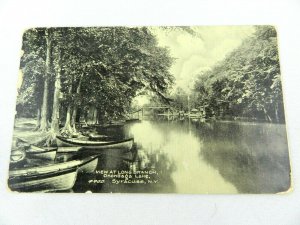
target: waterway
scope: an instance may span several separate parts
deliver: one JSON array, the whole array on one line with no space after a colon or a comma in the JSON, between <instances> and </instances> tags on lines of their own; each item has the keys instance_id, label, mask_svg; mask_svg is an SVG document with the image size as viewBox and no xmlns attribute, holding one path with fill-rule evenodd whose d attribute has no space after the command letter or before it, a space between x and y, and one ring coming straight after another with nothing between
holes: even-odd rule
<instances>
[{"instance_id":1,"label":"waterway","mask_svg":"<svg viewBox=\"0 0 300 225\"><path fill-rule=\"evenodd\" d=\"M118 138L134 137L135 145L135 157L131 160L126 160L126 156L118 155L111 156L105 155L100 156L98 168L94 174L78 177L73 192L116 192L145 193L210 193L214 194L231 193L275 193L287 191L290 186L290 168L287 139L285 125L279 124L227 121L216 121L202 122L185 120L183 121L143 121L126 125L110 132Z\"/></svg>"}]
</instances>

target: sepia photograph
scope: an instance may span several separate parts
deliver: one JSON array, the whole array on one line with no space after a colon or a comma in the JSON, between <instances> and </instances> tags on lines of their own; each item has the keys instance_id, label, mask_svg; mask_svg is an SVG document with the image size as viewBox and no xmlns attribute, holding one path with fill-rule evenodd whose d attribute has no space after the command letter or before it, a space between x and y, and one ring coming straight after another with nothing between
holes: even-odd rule
<instances>
[{"instance_id":1,"label":"sepia photograph","mask_svg":"<svg viewBox=\"0 0 300 225\"><path fill-rule=\"evenodd\" d=\"M98 27L36 27L25 30L23 34L17 89L14 130L10 157L8 187L12 192L83 193L167 193L190 194L270 194L285 193L291 191L291 172L286 127L277 35L276 27L267 25L239 26L152 26L128 27L120 26Z\"/></svg>"}]
</instances>

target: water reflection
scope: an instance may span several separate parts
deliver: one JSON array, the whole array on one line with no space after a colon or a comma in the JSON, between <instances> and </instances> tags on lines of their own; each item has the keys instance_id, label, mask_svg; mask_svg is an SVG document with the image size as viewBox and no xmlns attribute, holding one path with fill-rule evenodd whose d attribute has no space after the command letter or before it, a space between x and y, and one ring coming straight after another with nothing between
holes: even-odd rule
<instances>
[{"instance_id":1,"label":"water reflection","mask_svg":"<svg viewBox=\"0 0 300 225\"><path fill-rule=\"evenodd\" d=\"M137 183L129 184L114 184L113 178L106 179L106 183L88 183L92 179L103 179L103 174L95 174L79 176L73 189L76 192L129 192L136 193L140 192L159 193L263 193L275 193L285 191L290 187L290 170L285 125L242 122L222 121L214 121L203 123L195 121L142 121L141 123L129 124L119 129L110 131L112 135L124 138L135 137L135 156L102 154L100 158L97 170L121 170L134 172L155 170L157 174L151 176L159 182L145 185Z\"/></svg>"},{"instance_id":2,"label":"water reflection","mask_svg":"<svg viewBox=\"0 0 300 225\"><path fill-rule=\"evenodd\" d=\"M171 179L175 186L175 192L184 193L272 193L284 191L288 189L290 184L290 170L287 145L285 126L277 124L271 124L223 121L218 122L202 123L198 122L190 123L188 121L156 122L144 121L128 128L130 134L135 137L135 141L139 144L141 155L145 155L148 157L143 156L146 166L151 164L151 158L157 158L158 155L164 154L165 164L163 170L170 172ZM172 165L172 170L167 169Z\"/></svg>"},{"instance_id":3,"label":"water reflection","mask_svg":"<svg viewBox=\"0 0 300 225\"><path fill-rule=\"evenodd\" d=\"M176 186L175 192L182 193L233 193L237 192L236 188L222 177L216 169L212 167L203 160L201 156L201 153L203 146L201 139L195 135L195 132L191 132L186 123L163 123L165 122L155 123L147 121L143 121L143 123L137 124L131 127L130 132L135 138L135 141L140 144L143 151L150 155L165 154L164 160L166 161L166 168L162 168L162 170L168 170L171 164L175 168L171 172L171 177Z\"/></svg>"},{"instance_id":4,"label":"water reflection","mask_svg":"<svg viewBox=\"0 0 300 225\"><path fill-rule=\"evenodd\" d=\"M290 182L290 169L287 143L285 126L277 124L259 124L251 123L219 122L211 124L213 128L205 129L205 126L200 129L201 135L205 137L205 146L202 152L203 159L208 162L214 167L219 170L220 174L227 180L234 184L240 193L275 193L285 191L289 188Z\"/></svg>"},{"instance_id":5,"label":"water reflection","mask_svg":"<svg viewBox=\"0 0 300 225\"><path fill-rule=\"evenodd\" d=\"M204 123L195 121L142 121L141 123L129 124L117 129L109 130L109 134L121 138L134 137L135 143L132 151L124 153L111 150L100 155L95 173L87 174L78 174L75 184L72 191L77 192L109 192L146 193L273 193L285 191L290 187L290 170L286 134L285 126L277 124L250 123L223 121L213 121ZM56 163L85 158L89 153L89 151L72 153L57 153ZM105 177L102 171L119 171L130 174L133 178L129 179L132 183L115 183L121 180L116 177ZM157 171L150 176L154 183L148 182L147 174L134 174L145 171ZM134 181L143 181L140 184ZM101 135L104 131L98 131Z\"/></svg>"}]
</instances>

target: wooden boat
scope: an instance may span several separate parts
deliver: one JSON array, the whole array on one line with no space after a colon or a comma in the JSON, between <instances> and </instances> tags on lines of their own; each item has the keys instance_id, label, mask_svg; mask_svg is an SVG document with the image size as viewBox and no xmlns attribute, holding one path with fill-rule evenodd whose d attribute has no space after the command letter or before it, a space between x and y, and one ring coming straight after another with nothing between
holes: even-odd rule
<instances>
[{"instance_id":1,"label":"wooden boat","mask_svg":"<svg viewBox=\"0 0 300 225\"><path fill-rule=\"evenodd\" d=\"M36 158L48 160L54 160L56 156L57 151L57 147L45 147L41 148L33 145L32 144L28 150L26 150L26 154L28 158Z\"/></svg>"},{"instance_id":2,"label":"wooden boat","mask_svg":"<svg viewBox=\"0 0 300 225\"><path fill-rule=\"evenodd\" d=\"M112 138L106 135L102 135L91 133L89 135L88 133L89 140L94 141L101 141L99 140L104 141L106 141Z\"/></svg>"},{"instance_id":3,"label":"wooden boat","mask_svg":"<svg viewBox=\"0 0 300 225\"><path fill-rule=\"evenodd\" d=\"M98 161L98 154L93 156L89 156L82 160L74 160L66 162L52 164L41 166L31 167L13 170L9 171L9 177L8 184L9 188L13 191L28 192L46 192L67 190L72 188L76 180L77 174L79 172L90 172L96 168Z\"/></svg>"},{"instance_id":4,"label":"wooden boat","mask_svg":"<svg viewBox=\"0 0 300 225\"><path fill-rule=\"evenodd\" d=\"M132 147L134 139L132 138L127 139L119 141L93 141L86 139L71 138L67 138L59 136L57 136L57 144L58 146L67 147L81 147L85 149L99 149L103 150L110 149L115 149L130 150Z\"/></svg>"},{"instance_id":5,"label":"wooden boat","mask_svg":"<svg viewBox=\"0 0 300 225\"><path fill-rule=\"evenodd\" d=\"M29 145L28 141L21 139L23 138L17 137L16 137L14 141L15 147L20 148L25 148L23 149L29 148L30 144Z\"/></svg>"},{"instance_id":6,"label":"wooden boat","mask_svg":"<svg viewBox=\"0 0 300 225\"><path fill-rule=\"evenodd\" d=\"M81 173L92 173L96 170L98 163L98 156L92 156L93 159L88 162L81 165L80 166L78 172Z\"/></svg>"},{"instance_id":7,"label":"wooden boat","mask_svg":"<svg viewBox=\"0 0 300 225\"><path fill-rule=\"evenodd\" d=\"M141 120L136 118L131 118L133 119L126 119L125 122L128 123L137 123L141 122Z\"/></svg>"},{"instance_id":8,"label":"wooden boat","mask_svg":"<svg viewBox=\"0 0 300 225\"><path fill-rule=\"evenodd\" d=\"M19 165L24 163L25 162L26 154L24 151L20 150L13 150L11 151L10 160L10 165L13 166Z\"/></svg>"},{"instance_id":9,"label":"wooden boat","mask_svg":"<svg viewBox=\"0 0 300 225\"><path fill-rule=\"evenodd\" d=\"M120 128L124 126L125 125L125 121L115 121L117 122L113 122L105 124L97 124L89 125L90 128L107 129L112 128Z\"/></svg>"}]
</instances>

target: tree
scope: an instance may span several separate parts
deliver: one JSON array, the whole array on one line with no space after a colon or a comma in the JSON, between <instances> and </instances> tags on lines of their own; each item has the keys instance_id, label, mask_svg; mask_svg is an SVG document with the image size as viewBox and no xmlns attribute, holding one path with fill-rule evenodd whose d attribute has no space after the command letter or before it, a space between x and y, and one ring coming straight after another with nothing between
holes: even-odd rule
<instances>
[{"instance_id":1,"label":"tree","mask_svg":"<svg viewBox=\"0 0 300 225\"><path fill-rule=\"evenodd\" d=\"M33 38L28 38L26 56L37 53L37 49L41 49L41 66L38 71L39 79L33 79L32 74L26 72L23 79L24 83L19 96L28 96L25 92L30 92L34 97L38 92L30 86L43 86L41 106L41 122L40 129L45 132L48 128L48 121L51 122L49 143L53 142L53 137L59 132L70 135L76 132L75 123L81 115L83 110L87 113L98 114L97 119L102 122L122 117L129 111L132 99L140 92L153 92L161 99L168 101L166 96L168 88L172 85L173 78L169 71L172 62L167 49L159 47L155 38L147 28L143 27L136 28L116 27L110 27L92 28L41 28L39 31L41 43ZM24 101L31 107L36 106L37 102L28 102L28 98L23 97ZM29 66L32 71L34 67L27 61L22 69ZM23 37L33 33L34 29L26 32ZM64 124L63 128L59 131L59 126ZM31 62L36 66L36 61Z\"/></svg>"},{"instance_id":2,"label":"tree","mask_svg":"<svg viewBox=\"0 0 300 225\"><path fill-rule=\"evenodd\" d=\"M22 79L23 81L21 85L17 99L17 111L19 116L33 117L37 116L37 128L41 127L40 126L41 112L42 99L43 95L43 79L45 68L44 30L39 29L29 29L24 33L23 40L23 44L22 48L23 54L21 58L20 68L23 74Z\"/></svg>"},{"instance_id":3,"label":"tree","mask_svg":"<svg viewBox=\"0 0 300 225\"><path fill-rule=\"evenodd\" d=\"M194 89L198 95L198 101L200 105L204 102L210 106L208 110L212 111L219 116L227 115L232 116L244 116L258 119L262 119L270 122L275 121L284 121L282 93L281 86L279 61L277 47L276 30L270 26L257 26L256 31L253 36L244 41L238 48L233 51L221 62L212 69L199 77Z\"/></svg>"},{"instance_id":4,"label":"tree","mask_svg":"<svg viewBox=\"0 0 300 225\"><path fill-rule=\"evenodd\" d=\"M52 46L52 41L51 32L50 30L46 28L45 30L46 46L46 57L45 68L44 83L43 99L42 104L41 113L41 117L40 130L43 131L47 131L48 127L48 101L49 83L49 79L51 75L50 72L50 67L51 61L50 61Z\"/></svg>"}]
</instances>

